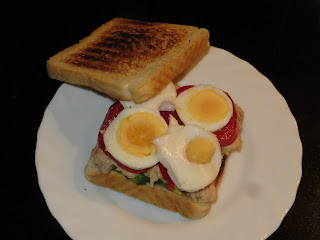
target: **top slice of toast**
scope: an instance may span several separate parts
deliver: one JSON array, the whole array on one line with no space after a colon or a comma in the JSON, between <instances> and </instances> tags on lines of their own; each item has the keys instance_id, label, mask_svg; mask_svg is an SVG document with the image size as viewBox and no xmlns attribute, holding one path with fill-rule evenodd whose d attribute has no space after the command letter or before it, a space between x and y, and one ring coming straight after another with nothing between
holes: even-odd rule
<instances>
[{"instance_id":1,"label":"top slice of toast","mask_svg":"<svg viewBox=\"0 0 320 240\"><path fill-rule=\"evenodd\" d=\"M114 18L97 29L89 36L85 38L78 43L62 51L50 58L47 62L47 70L50 78L82 86L87 86L106 94L113 98L121 100L132 100L138 103L145 101L157 94L172 80L196 62L208 51L210 47L208 30L191 26L162 23L150 23L139 21L120 18Z\"/></svg>"}]
</instances>

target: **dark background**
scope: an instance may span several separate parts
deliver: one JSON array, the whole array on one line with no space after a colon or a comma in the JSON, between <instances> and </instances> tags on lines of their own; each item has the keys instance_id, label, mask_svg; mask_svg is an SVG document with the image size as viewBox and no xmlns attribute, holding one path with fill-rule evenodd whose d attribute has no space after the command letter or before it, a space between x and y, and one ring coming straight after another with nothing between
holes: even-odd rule
<instances>
[{"instance_id":1,"label":"dark background","mask_svg":"<svg viewBox=\"0 0 320 240\"><path fill-rule=\"evenodd\" d=\"M17 3L10 7L9 17L1 22L10 29L2 28L3 37L10 43L1 47L6 57L1 66L1 72L9 72L11 77L2 80L10 83L12 91L11 104L8 111L11 128L3 126L4 130L2 135L9 143L9 148L2 147L5 157L3 184L6 188L3 197L6 203L3 207L5 214L5 230L9 232L12 239L68 239L67 235L49 211L39 188L34 158L37 133L44 111L61 83L48 77L46 71L46 59L88 35L99 26L115 17L122 17L154 22L155 21L191 25L207 28L210 32L211 45L225 49L255 66L262 74L269 78L286 100L297 121L303 146L303 174L295 202L278 229L268 238L273 240L282 239L320 239L320 153L319 102L318 98L320 74L320 1L289 1L246 3L238 1L232 3L208 1L189 1L174 2L156 1L139 4L135 1L114 3L105 1L105 6L92 2L79 2L75 5L68 4L44 3L24 6ZM7 9L3 8L2 14L6 14Z\"/></svg>"}]
</instances>

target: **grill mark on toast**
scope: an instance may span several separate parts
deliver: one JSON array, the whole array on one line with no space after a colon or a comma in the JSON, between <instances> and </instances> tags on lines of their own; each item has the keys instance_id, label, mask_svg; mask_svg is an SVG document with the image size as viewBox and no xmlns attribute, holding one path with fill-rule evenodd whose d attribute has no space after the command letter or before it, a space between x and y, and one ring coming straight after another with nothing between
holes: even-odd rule
<instances>
[{"instance_id":1,"label":"grill mark on toast","mask_svg":"<svg viewBox=\"0 0 320 240\"><path fill-rule=\"evenodd\" d=\"M107 72L118 73L127 73L134 68L134 70L145 68L148 63L163 55L175 46L186 36L187 32L183 29L176 29L160 28L158 25L155 29L151 23L145 24L136 20L134 24L129 23L129 25L114 26L110 29L102 34L96 41L92 42L79 51L70 55L66 62L73 65Z\"/></svg>"},{"instance_id":2,"label":"grill mark on toast","mask_svg":"<svg viewBox=\"0 0 320 240\"><path fill-rule=\"evenodd\" d=\"M80 53L75 56L78 56L85 60L99 61L102 62L110 62L110 58L109 60L108 58L101 55L97 55L82 53Z\"/></svg>"},{"instance_id":3,"label":"grill mark on toast","mask_svg":"<svg viewBox=\"0 0 320 240\"><path fill-rule=\"evenodd\" d=\"M110 42L101 41L97 42L92 44L92 45L97 47L110 49L124 50L128 48L128 46L114 42Z\"/></svg>"},{"instance_id":4,"label":"grill mark on toast","mask_svg":"<svg viewBox=\"0 0 320 240\"><path fill-rule=\"evenodd\" d=\"M103 50L99 48L90 47L83 50L86 52L93 53L97 53L98 54L103 52Z\"/></svg>"},{"instance_id":5,"label":"grill mark on toast","mask_svg":"<svg viewBox=\"0 0 320 240\"><path fill-rule=\"evenodd\" d=\"M102 55L115 57L119 55L119 53L115 51L112 51L108 49L96 48L87 48L83 50L85 53L94 55L94 54L98 55Z\"/></svg>"}]
</instances>

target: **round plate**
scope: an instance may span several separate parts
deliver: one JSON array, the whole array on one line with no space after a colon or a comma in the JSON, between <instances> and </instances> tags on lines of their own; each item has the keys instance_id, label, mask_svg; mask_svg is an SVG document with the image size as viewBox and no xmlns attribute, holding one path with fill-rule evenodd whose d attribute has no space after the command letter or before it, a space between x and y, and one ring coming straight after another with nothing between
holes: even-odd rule
<instances>
[{"instance_id":1,"label":"round plate","mask_svg":"<svg viewBox=\"0 0 320 240\"><path fill-rule=\"evenodd\" d=\"M87 181L84 176L84 169L89 158L91 150L96 144L98 131L112 100L94 91L66 84L61 86L47 108L38 132L36 152L36 165L40 187L50 211L71 238L76 239L127 239L133 236L142 236L147 239L212 239L213 235L217 239L264 239L275 231L293 204L301 177L302 147L296 122L286 102L269 80L258 72L253 66L224 50L212 47L207 55L178 83L182 86L189 84L211 84L228 92L233 99L243 110L245 114L242 133L243 144L241 153L234 153L228 158L223 179L218 191L218 199L207 216L198 220L189 220L176 213L164 210L117 192L97 186Z\"/></svg>"}]
</instances>

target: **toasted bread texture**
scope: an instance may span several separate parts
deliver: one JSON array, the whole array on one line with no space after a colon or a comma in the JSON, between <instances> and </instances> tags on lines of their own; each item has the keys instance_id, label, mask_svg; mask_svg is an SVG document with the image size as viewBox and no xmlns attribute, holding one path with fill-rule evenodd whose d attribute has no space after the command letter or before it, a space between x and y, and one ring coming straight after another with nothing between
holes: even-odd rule
<instances>
[{"instance_id":1,"label":"toasted bread texture","mask_svg":"<svg viewBox=\"0 0 320 240\"><path fill-rule=\"evenodd\" d=\"M116 191L123 193L132 197L157 206L171 211L178 212L182 215L188 218L193 219L197 219L203 217L209 213L211 207L211 203L198 202L194 202L188 197L185 194L179 195L177 193L167 190L164 186L155 184L154 188L149 187L145 185L138 185L131 181L123 175L115 171L111 171L107 174L102 173L97 166L93 161L94 155L92 155L89 161L86 166L85 171L85 176L87 180L97 185L115 190Z\"/></svg>"},{"instance_id":2,"label":"toasted bread texture","mask_svg":"<svg viewBox=\"0 0 320 240\"><path fill-rule=\"evenodd\" d=\"M78 43L62 51L50 58L47 62L47 69L49 77L58 80L82 86L87 86L106 94L113 98L121 100L132 100L138 103L145 101L159 93L168 83L191 66L207 53L210 47L208 30L191 26L161 23L150 23L139 21L120 18L114 18L94 31L91 35L85 38Z\"/></svg>"},{"instance_id":3,"label":"toasted bread texture","mask_svg":"<svg viewBox=\"0 0 320 240\"><path fill-rule=\"evenodd\" d=\"M138 185L131 181L125 176L115 171L111 171L106 174L103 173L95 162L95 158L101 157L101 154L105 156L102 150L97 147L95 147L92 152L88 163L85 168L84 173L87 180L97 185L112 189L143 201L174 212L178 212L184 217L192 219L198 219L207 215L210 211L212 204L216 201L209 202L205 202L200 199L196 202L184 192L181 195L168 190L162 185L155 184L153 188L146 185ZM244 115L242 109L237 105L235 105L238 118L239 130L239 134L237 138L231 146L227 146L222 149L226 153L219 174L212 184L217 189L222 179L224 167L228 156L234 151L240 151L242 146L242 142L240 133Z\"/></svg>"}]
</instances>

